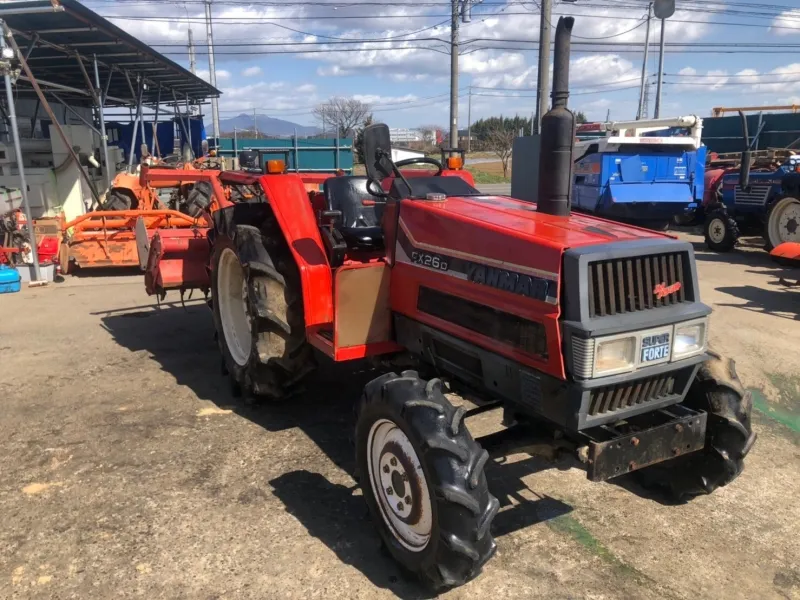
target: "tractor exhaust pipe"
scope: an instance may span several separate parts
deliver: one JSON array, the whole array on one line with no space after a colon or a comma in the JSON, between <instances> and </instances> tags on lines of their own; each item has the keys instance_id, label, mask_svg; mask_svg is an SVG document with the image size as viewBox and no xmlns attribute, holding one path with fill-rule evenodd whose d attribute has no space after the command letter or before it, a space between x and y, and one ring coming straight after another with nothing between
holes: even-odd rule
<instances>
[{"instance_id":1,"label":"tractor exhaust pipe","mask_svg":"<svg viewBox=\"0 0 800 600\"><path fill-rule=\"evenodd\" d=\"M555 38L553 83L552 92L552 108L542 117L537 210L544 213L559 216L569 216L571 208L571 200L573 165L573 148L575 136L575 117L567 107L569 92L570 37L574 21L573 17L560 17L557 26Z\"/></svg>"}]
</instances>

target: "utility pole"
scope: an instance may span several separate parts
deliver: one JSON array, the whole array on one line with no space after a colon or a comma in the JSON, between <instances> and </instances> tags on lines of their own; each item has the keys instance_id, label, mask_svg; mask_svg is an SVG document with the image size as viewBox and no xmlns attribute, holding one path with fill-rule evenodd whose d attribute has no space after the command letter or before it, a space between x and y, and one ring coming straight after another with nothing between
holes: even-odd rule
<instances>
[{"instance_id":1,"label":"utility pole","mask_svg":"<svg viewBox=\"0 0 800 600\"><path fill-rule=\"evenodd\" d=\"M467 146L466 151L471 153L471 108L472 90L472 86L469 86L468 115L467 138Z\"/></svg>"},{"instance_id":2,"label":"utility pole","mask_svg":"<svg viewBox=\"0 0 800 600\"><path fill-rule=\"evenodd\" d=\"M254 107L253 111L253 115L254 131L255 139L258 139L258 130L257 123L256 110Z\"/></svg>"},{"instance_id":3,"label":"utility pole","mask_svg":"<svg viewBox=\"0 0 800 600\"><path fill-rule=\"evenodd\" d=\"M196 60L194 43L193 38L193 33L191 27L188 30L188 49L189 53L190 69L191 73L196 75Z\"/></svg>"},{"instance_id":4,"label":"utility pole","mask_svg":"<svg viewBox=\"0 0 800 600\"><path fill-rule=\"evenodd\" d=\"M664 65L665 33L665 21L675 13L675 0L653 0L653 9L655 17L661 20L660 43L659 66L658 71L657 86L654 117L659 119L661 102Z\"/></svg>"},{"instance_id":5,"label":"utility pole","mask_svg":"<svg viewBox=\"0 0 800 600\"><path fill-rule=\"evenodd\" d=\"M646 29L646 33L644 45L644 54L642 67L639 104L637 112L636 120L640 120L642 117L645 92L647 73L646 74L647 66L649 45L650 27L653 5L651 1L648 6Z\"/></svg>"},{"instance_id":6,"label":"utility pole","mask_svg":"<svg viewBox=\"0 0 800 600\"><path fill-rule=\"evenodd\" d=\"M458 82L459 26L459 17L460 7L462 0L451 0L451 70L450 93L450 148L458 148Z\"/></svg>"},{"instance_id":7,"label":"utility pole","mask_svg":"<svg viewBox=\"0 0 800 600\"><path fill-rule=\"evenodd\" d=\"M211 9L211 0L205 0L206 28L208 49L209 71L210 84L216 89L216 80L213 38L212 18ZM211 97L212 111L212 123L214 138L218 141L220 133L219 114L218 98Z\"/></svg>"},{"instance_id":8,"label":"utility pole","mask_svg":"<svg viewBox=\"0 0 800 600\"><path fill-rule=\"evenodd\" d=\"M541 122L542 116L548 111L549 97L550 65L551 14L552 12L552 0L541 0L540 30L539 39L539 52L537 82L537 106L535 124L535 129L537 133L541 133Z\"/></svg>"},{"instance_id":9,"label":"utility pole","mask_svg":"<svg viewBox=\"0 0 800 600\"><path fill-rule=\"evenodd\" d=\"M660 45L659 62L657 80L657 86L655 103L654 118L660 118L660 111L662 91L662 86L664 63L665 30L665 19L661 19Z\"/></svg>"},{"instance_id":10,"label":"utility pole","mask_svg":"<svg viewBox=\"0 0 800 600\"><path fill-rule=\"evenodd\" d=\"M651 84L648 80L645 86L643 99L642 106L642 118L646 119L649 118L649 100Z\"/></svg>"}]
</instances>

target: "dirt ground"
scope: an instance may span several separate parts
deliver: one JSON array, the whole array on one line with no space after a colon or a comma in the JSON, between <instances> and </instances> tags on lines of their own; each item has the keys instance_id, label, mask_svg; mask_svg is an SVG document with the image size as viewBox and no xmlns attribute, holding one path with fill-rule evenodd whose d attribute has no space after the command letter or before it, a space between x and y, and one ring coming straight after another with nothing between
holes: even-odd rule
<instances>
[{"instance_id":1,"label":"dirt ground","mask_svg":"<svg viewBox=\"0 0 800 600\"><path fill-rule=\"evenodd\" d=\"M376 375L360 366L322 368L305 395L285 404L247 408L232 397L216 350L210 314L198 298L182 307L175 295L159 307L145 295L140 276L69 277L65 282L0 298L0 598L60 599L159 598L217 599L262 598L424 598L426 592L407 580L382 550L353 477L352 407L364 382ZM800 344L800 289L789 289L778 281L791 271L775 266L761 250L746 247L724 257L706 253L697 243L702 298L713 307L712 342L735 359L740 376L756 393L755 427L760 435L742 476L732 485L680 507L660 504L630 482L591 484L569 459L554 463L520 454L488 465L489 486L504 505L493 526L500 550L479 578L445 595L449 598L504 598L593 599L664 598L763 599L800 598ZM495 426L490 413L469 424L476 436Z\"/></svg>"}]
</instances>

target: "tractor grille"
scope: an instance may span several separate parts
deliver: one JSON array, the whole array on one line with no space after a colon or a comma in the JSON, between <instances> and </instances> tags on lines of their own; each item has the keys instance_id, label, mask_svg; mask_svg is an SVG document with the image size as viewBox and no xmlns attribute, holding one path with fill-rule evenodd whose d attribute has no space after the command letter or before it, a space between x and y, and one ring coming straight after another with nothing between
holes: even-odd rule
<instances>
[{"instance_id":1,"label":"tractor grille","mask_svg":"<svg viewBox=\"0 0 800 600\"><path fill-rule=\"evenodd\" d=\"M675 373L643 379L632 382L627 382L591 391L588 415L593 416L600 415L667 397L674 393L675 379Z\"/></svg>"},{"instance_id":2,"label":"tractor grille","mask_svg":"<svg viewBox=\"0 0 800 600\"><path fill-rule=\"evenodd\" d=\"M617 259L593 262L588 265L589 293L589 318L621 314L651 309L685 302L687 297L687 284L691 282L688 253L683 252ZM662 298L658 298L658 286L668 286L680 284L678 291L667 294Z\"/></svg>"},{"instance_id":3,"label":"tractor grille","mask_svg":"<svg viewBox=\"0 0 800 600\"><path fill-rule=\"evenodd\" d=\"M734 194L735 203L739 205L758 206L764 206L766 203L768 195L772 187L770 184L762 185L750 185L746 190L740 190L737 184Z\"/></svg>"}]
</instances>

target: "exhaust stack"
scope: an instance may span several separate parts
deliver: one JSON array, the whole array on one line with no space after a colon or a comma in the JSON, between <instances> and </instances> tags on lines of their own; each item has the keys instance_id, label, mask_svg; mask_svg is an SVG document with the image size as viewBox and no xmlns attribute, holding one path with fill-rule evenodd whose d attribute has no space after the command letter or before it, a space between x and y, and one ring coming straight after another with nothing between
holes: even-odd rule
<instances>
[{"instance_id":1,"label":"exhaust stack","mask_svg":"<svg viewBox=\"0 0 800 600\"><path fill-rule=\"evenodd\" d=\"M551 97L553 107L542 117L537 210L544 213L559 216L569 216L571 208L571 198L573 167L573 148L575 136L575 117L567 107L569 92L570 37L574 21L573 17L560 17L557 25L555 39L553 82Z\"/></svg>"}]
</instances>

